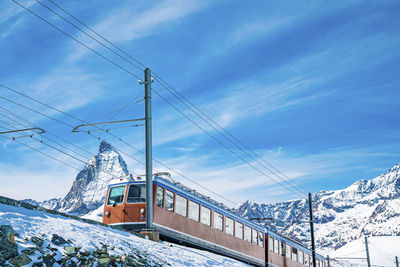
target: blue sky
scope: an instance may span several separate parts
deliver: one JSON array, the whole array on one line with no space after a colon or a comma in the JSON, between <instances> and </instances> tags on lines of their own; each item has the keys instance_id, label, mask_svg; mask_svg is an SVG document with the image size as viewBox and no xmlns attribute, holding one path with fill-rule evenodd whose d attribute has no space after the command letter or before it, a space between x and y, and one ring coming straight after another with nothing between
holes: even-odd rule
<instances>
[{"instance_id":1,"label":"blue sky","mask_svg":"<svg viewBox=\"0 0 400 267\"><path fill-rule=\"evenodd\" d=\"M398 17L400 5L397 1L250 1L67 1L53 0L149 67L197 106L263 158L311 192L344 188L357 180L373 178L400 162L399 118L400 24ZM143 102L130 106L113 117L113 112L137 97L143 97L143 88L136 79L83 47L10 1L1 1L0 9L0 82L87 121L115 120L143 117ZM238 203L248 199L268 203L299 197L245 164L178 113L153 93L154 157L202 184ZM0 195L41 200L65 195L73 182L77 171L14 142L3 139L0 148ZM72 134L70 128L1 99L1 106L43 128L93 152L97 153L98 141L85 134ZM34 1L18 0L22 4L141 78L142 73L85 36ZM80 123L1 88L0 95L73 125ZM144 149L144 127L116 129L111 132L134 146ZM155 81L152 87L212 134L213 130L197 118ZM28 139L18 139L81 169L84 164ZM142 160L143 156L107 134L96 133L117 147ZM125 156L129 169L136 173L143 173L144 167ZM0 114L0 126L9 127L10 120ZM189 186L197 187L178 176L173 176ZM46 5L55 8L49 1L41 0ZM234 152L240 152L227 143ZM165 170L156 164L157 170Z\"/></svg>"}]
</instances>

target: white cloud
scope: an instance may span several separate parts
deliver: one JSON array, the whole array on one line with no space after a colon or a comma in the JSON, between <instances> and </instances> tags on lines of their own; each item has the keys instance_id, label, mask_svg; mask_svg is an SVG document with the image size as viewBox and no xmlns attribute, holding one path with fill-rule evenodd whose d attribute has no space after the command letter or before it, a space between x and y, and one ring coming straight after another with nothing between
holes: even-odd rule
<instances>
[{"instance_id":1,"label":"white cloud","mask_svg":"<svg viewBox=\"0 0 400 267\"><path fill-rule=\"evenodd\" d=\"M22 8L16 4L11 1L6 1L8 2L3 1L0 5L0 24L4 22L25 11L26 10ZM22 1L18 1L20 4L28 8L32 6L32 5L36 3L34 0L26 0Z\"/></svg>"},{"instance_id":2,"label":"white cloud","mask_svg":"<svg viewBox=\"0 0 400 267\"><path fill-rule=\"evenodd\" d=\"M150 5L137 6L129 5L112 10L109 16L101 20L101 22L93 27L100 34L113 42L120 43L127 42L150 35L154 32L160 30L157 28L163 28L169 23L175 21L199 10L208 5L208 1L181 0L177 1L173 0L164 0L146 9ZM72 61L79 60L89 52L86 48L79 47L68 57ZM99 44L83 34L80 34L78 39L85 38L89 46L93 48Z\"/></svg>"}]
</instances>

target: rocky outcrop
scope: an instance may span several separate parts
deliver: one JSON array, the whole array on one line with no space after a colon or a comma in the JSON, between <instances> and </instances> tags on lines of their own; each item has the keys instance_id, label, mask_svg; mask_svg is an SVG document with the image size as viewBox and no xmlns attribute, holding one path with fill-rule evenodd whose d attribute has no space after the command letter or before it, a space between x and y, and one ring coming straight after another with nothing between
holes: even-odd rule
<instances>
[{"instance_id":1,"label":"rocky outcrop","mask_svg":"<svg viewBox=\"0 0 400 267\"><path fill-rule=\"evenodd\" d=\"M8 225L0 225L0 263L18 255L18 247L16 243L15 242L14 235L14 231L12 227Z\"/></svg>"}]
</instances>

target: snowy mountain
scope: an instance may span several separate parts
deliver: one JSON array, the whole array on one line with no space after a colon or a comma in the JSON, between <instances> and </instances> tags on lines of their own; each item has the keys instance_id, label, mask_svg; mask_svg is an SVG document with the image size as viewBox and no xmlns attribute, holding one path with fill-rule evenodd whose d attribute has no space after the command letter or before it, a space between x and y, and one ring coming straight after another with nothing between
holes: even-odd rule
<instances>
[{"instance_id":1,"label":"snowy mountain","mask_svg":"<svg viewBox=\"0 0 400 267\"><path fill-rule=\"evenodd\" d=\"M100 208L104 203L108 183L114 179L128 176L129 174L126 163L114 147L105 141L103 140L100 144L98 154L89 160L82 171L79 172L68 194L63 198L56 198L40 202L28 199L22 201L24 201L34 205L39 205L49 209L80 216L88 214Z\"/></svg>"},{"instance_id":2,"label":"snowy mountain","mask_svg":"<svg viewBox=\"0 0 400 267\"><path fill-rule=\"evenodd\" d=\"M342 190L332 191L322 191L313 196L313 213L314 217L317 247L321 248L327 251L337 249L352 241L357 240L364 236L400 236L400 163L386 173L370 180L361 180ZM309 224L304 222L308 220L308 207L305 200L294 200L271 204L263 204L247 201L238 207L237 212L242 215L249 218L266 217L275 219L270 223L272 228L297 240L310 240Z\"/></svg>"}]
</instances>

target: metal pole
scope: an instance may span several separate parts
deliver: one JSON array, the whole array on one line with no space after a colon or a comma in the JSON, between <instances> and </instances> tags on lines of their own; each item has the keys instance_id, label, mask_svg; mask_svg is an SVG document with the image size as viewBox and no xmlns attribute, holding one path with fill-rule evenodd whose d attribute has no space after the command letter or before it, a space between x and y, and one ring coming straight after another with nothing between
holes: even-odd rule
<instances>
[{"instance_id":1,"label":"metal pole","mask_svg":"<svg viewBox=\"0 0 400 267\"><path fill-rule=\"evenodd\" d=\"M146 145L146 229L151 230L153 226L153 198L152 175L152 131L151 108L151 73L149 68L146 68L144 72L145 78L145 123Z\"/></svg>"},{"instance_id":2,"label":"metal pole","mask_svg":"<svg viewBox=\"0 0 400 267\"><path fill-rule=\"evenodd\" d=\"M328 254L327 259L327 267L330 267L330 258Z\"/></svg>"},{"instance_id":3,"label":"metal pole","mask_svg":"<svg viewBox=\"0 0 400 267\"><path fill-rule=\"evenodd\" d=\"M311 237L312 255L313 266L315 267L317 266L316 263L315 244L314 235L313 215L312 214L312 196L310 192L308 195L309 201L309 205L310 223Z\"/></svg>"},{"instance_id":4,"label":"metal pole","mask_svg":"<svg viewBox=\"0 0 400 267\"><path fill-rule=\"evenodd\" d=\"M395 258L396 263L396 267L399 267L399 263L397 255Z\"/></svg>"},{"instance_id":5,"label":"metal pole","mask_svg":"<svg viewBox=\"0 0 400 267\"><path fill-rule=\"evenodd\" d=\"M366 251L367 261L368 267L371 267L369 253L368 244L368 240L366 236L365 237L365 243Z\"/></svg>"}]
</instances>

